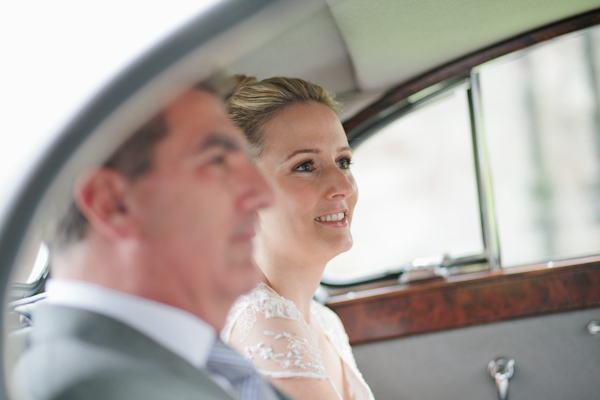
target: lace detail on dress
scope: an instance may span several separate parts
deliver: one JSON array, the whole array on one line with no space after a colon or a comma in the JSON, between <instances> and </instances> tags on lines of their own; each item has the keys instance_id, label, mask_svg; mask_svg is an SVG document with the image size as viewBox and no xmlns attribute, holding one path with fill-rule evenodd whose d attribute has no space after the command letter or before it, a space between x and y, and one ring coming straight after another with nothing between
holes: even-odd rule
<instances>
[{"instance_id":1,"label":"lace detail on dress","mask_svg":"<svg viewBox=\"0 0 600 400\"><path fill-rule=\"evenodd\" d=\"M222 339L236 349L252 362L262 375L274 378L292 378L297 377L319 379L328 379L337 393L336 388L324 367L316 333L306 321L294 303L282 297L262 282L257 288L247 295L240 297L231 310L221 335ZM336 313L314 301L311 306L311 321L319 325L341 359L344 368L348 393L356 400L373 400L373 396L357 368L356 363L343 326Z\"/></svg>"},{"instance_id":2,"label":"lace detail on dress","mask_svg":"<svg viewBox=\"0 0 600 400\"><path fill-rule=\"evenodd\" d=\"M246 300L251 304L253 309L264 314L266 318L282 318L295 321L303 319L302 315L294 303L294 302L279 296L269 287L261 282L259 288L264 290L256 290L251 293Z\"/></svg>"},{"instance_id":3,"label":"lace detail on dress","mask_svg":"<svg viewBox=\"0 0 600 400\"><path fill-rule=\"evenodd\" d=\"M243 310L241 315L238 321L238 325L241 331L242 336L240 340L240 343L245 341L247 338L251 328L253 327L257 320L255 310L251 307L250 307Z\"/></svg>"},{"instance_id":4,"label":"lace detail on dress","mask_svg":"<svg viewBox=\"0 0 600 400\"><path fill-rule=\"evenodd\" d=\"M303 316L292 301L279 296L269 287L262 283L257 288L249 294L241 297L236 303L230 312L227 319L226 326L223 332L230 332L234 324L240 332L239 344L246 341L251 330L257 321L257 313L262 314L265 319L281 318L286 320L297 321L303 320ZM223 340L227 342L230 340L229 335L224 333Z\"/></svg>"},{"instance_id":5,"label":"lace detail on dress","mask_svg":"<svg viewBox=\"0 0 600 400\"><path fill-rule=\"evenodd\" d=\"M228 342L254 364L262 374L274 377L304 377L324 379L328 377L323 364L316 334L305 321L301 313L293 302L280 296L269 287L261 283L254 291L238 300L229 315L225 328L222 333L223 340Z\"/></svg>"},{"instance_id":6,"label":"lace detail on dress","mask_svg":"<svg viewBox=\"0 0 600 400\"><path fill-rule=\"evenodd\" d=\"M325 379L327 375L322 363L320 351L313 343L305 338L292 335L286 332L280 333L275 333L271 331L265 331L264 334L269 337L272 337L274 342L282 342L287 345L285 347L286 351L281 353L275 352L271 346L267 346L262 342L254 346L246 346L244 349L244 355L249 359L256 363L255 357L276 362L283 370L278 372L261 370L263 374L276 377L290 377L299 376Z\"/></svg>"}]
</instances>

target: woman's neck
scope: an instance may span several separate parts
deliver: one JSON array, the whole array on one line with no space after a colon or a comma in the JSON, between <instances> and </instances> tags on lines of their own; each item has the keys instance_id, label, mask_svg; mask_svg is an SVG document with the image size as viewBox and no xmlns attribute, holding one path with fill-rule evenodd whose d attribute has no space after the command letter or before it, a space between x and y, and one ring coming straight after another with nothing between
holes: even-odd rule
<instances>
[{"instance_id":1,"label":"woman's neck","mask_svg":"<svg viewBox=\"0 0 600 400\"><path fill-rule=\"evenodd\" d=\"M319 285L326 263L320 263L302 264L288 256L269 252L257 252L255 259L260 271L260 279L274 290L281 296L294 302L305 319L307 323L310 323L310 308L313 297Z\"/></svg>"}]
</instances>

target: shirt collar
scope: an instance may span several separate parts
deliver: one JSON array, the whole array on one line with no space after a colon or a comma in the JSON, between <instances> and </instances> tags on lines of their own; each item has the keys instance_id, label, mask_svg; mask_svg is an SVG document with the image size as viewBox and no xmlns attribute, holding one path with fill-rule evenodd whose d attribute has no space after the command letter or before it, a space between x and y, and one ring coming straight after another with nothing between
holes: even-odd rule
<instances>
[{"instance_id":1,"label":"shirt collar","mask_svg":"<svg viewBox=\"0 0 600 400\"><path fill-rule=\"evenodd\" d=\"M48 302L56 305L67 306L97 313L117 320L141 332L198 368L205 367L212 346L216 338L216 331L205 322L184 310L144 298L127 294L97 285L80 281L61 279L50 279L47 283L46 289Z\"/></svg>"}]
</instances>

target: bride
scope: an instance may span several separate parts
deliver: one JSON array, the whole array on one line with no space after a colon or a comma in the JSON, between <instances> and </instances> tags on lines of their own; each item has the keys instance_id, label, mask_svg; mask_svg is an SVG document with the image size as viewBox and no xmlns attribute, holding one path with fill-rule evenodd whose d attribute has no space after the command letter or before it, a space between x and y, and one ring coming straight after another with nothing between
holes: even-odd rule
<instances>
[{"instance_id":1,"label":"bride","mask_svg":"<svg viewBox=\"0 0 600 400\"><path fill-rule=\"evenodd\" d=\"M350 225L354 208L358 197L357 186L350 170L352 152L337 114L338 104L332 96L320 87L300 79L274 78L258 81L254 78L238 76L239 84L226 103L232 120L246 133L256 165L274 189L276 201L273 207L258 212L255 248L255 261L259 268L261 282L255 290L239 299L232 309L222 334L223 340L253 362L256 368L276 386L296 399L374 399L371 391L358 370L343 326L336 313L312 300L327 262L337 255L350 249L352 245Z\"/></svg>"}]
</instances>

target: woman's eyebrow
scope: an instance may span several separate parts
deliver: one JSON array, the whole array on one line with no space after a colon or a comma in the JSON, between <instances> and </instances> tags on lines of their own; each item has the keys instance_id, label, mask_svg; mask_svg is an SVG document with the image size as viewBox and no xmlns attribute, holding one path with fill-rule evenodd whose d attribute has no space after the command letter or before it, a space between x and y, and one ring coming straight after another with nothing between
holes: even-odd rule
<instances>
[{"instance_id":1,"label":"woman's eyebrow","mask_svg":"<svg viewBox=\"0 0 600 400\"><path fill-rule=\"evenodd\" d=\"M313 154L321 154L321 150L319 149L301 149L294 151L284 160L287 161L293 157L298 154L306 153ZM337 151L341 153L341 152L348 151L352 152L353 151L351 147L349 146L344 146L337 149Z\"/></svg>"},{"instance_id":2,"label":"woman's eyebrow","mask_svg":"<svg viewBox=\"0 0 600 400\"><path fill-rule=\"evenodd\" d=\"M299 150L294 151L286 158L285 162L286 161L298 154L306 153L315 154L320 154L322 150L318 149L301 149Z\"/></svg>"}]
</instances>

